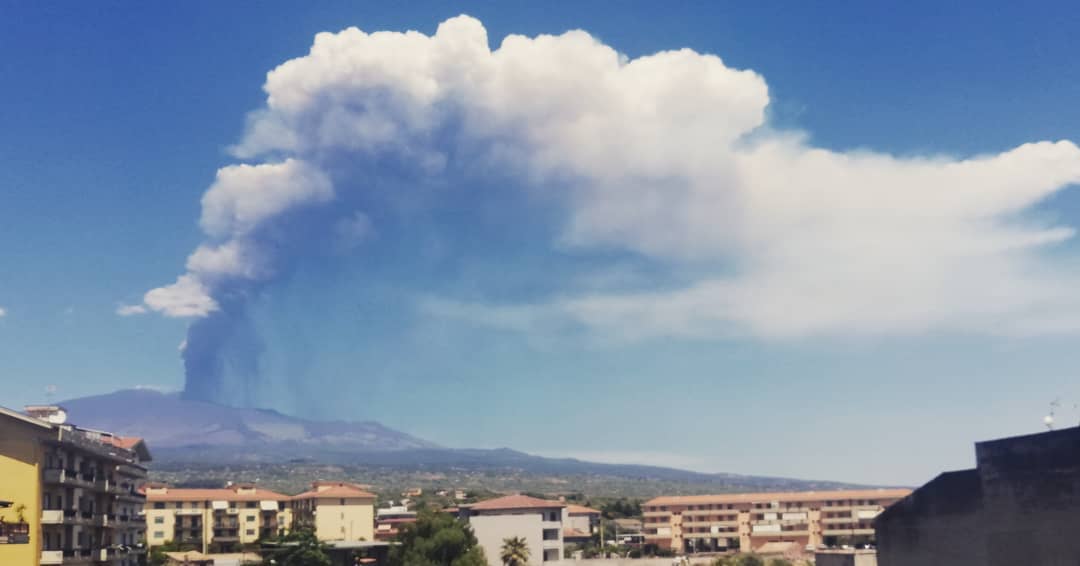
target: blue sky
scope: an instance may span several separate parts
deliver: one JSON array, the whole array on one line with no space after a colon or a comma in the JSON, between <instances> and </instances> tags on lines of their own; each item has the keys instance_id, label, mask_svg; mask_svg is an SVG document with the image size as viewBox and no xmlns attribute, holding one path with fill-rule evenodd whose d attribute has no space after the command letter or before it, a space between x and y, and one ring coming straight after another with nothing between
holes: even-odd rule
<instances>
[{"instance_id":1,"label":"blue sky","mask_svg":"<svg viewBox=\"0 0 1080 566\"><path fill-rule=\"evenodd\" d=\"M185 377L178 349L193 318L170 316L142 294L173 283L196 247L236 240L275 250L274 274L241 278L250 325L258 331L263 375L256 402L312 417L373 419L450 446L507 446L540 453L675 465L698 469L883 483L919 483L941 470L971 465L971 441L1037 430L1050 400L1080 403L1072 299L1077 247L1067 230L1079 223L1072 150L1044 147L937 188L935 166L976 156L1000 156L1028 142L1080 139L1080 69L1072 61L1080 12L1064 3L906 3L902 9L856 3L619 3L493 3L325 4L188 2L182 5L11 3L0 23L0 260L0 378L6 407L40 401L49 383L63 399L141 385L180 389ZM439 126L373 157L347 144L237 156L228 149L244 142L270 143L249 131L248 113L265 108L267 71L308 53L316 33L355 26L366 32L415 30L431 37L441 22L464 12L482 23L492 50L510 33L531 37L582 28L594 38L592 46L564 41L567 50L608 46L631 60L684 47L723 58L673 82L669 97L699 112L712 128L683 138L629 129L620 137L656 142L637 155L603 144L561 153L574 137L547 140L523 97L500 109L468 107L484 90L443 103L467 110L437 118ZM855 161L880 192L863 201L860 183L804 200L767 200L764 213L730 213L771 181L756 177L694 230L666 230L694 223L669 211L667 175L707 189L730 178L683 157L714 142L714 131L750 119L750 139L780 140L782 151L746 158L797 179L818 173L793 157L826 150L841 166ZM336 195L309 215L267 219L258 237L238 240L237 216L229 217L223 237L208 230L201 200L222 166L276 162L285 156L312 163L333 182ZM343 248L315 228L360 212L358 243ZM521 81L554 117L580 101L559 98L558 85ZM751 69L768 88L764 119L752 121L758 83L730 69ZM671 160L610 183L612 172L670 151ZM507 126L489 137L468 138L457 129L470 121ZM657 194L659 212L635 219L616 215ZM1026 251L968 253L973 246L999 238ZM523 153L525 165L498 162L493 139ZM575 158L593 149L614 168L594 169ZM586 75L571 79L569 92L599 92ZM696 73L733 81L711 94ZM408 67L367 44L385 69ZM417 165L417 154L443 156L444 168ZM475 88L449 75L440 76L446 90ZM117 316L121 305L141 305L146 315ZM832 238L870 244L836 251ZM938 196L945 190L971 195L953 202ZM680 126L660 123L655 132L680 134ZM615 115L608 133L634 121ZM225 283L206 283L220 303ZM924 224L922 210L949 221ZM1021 206L1009 199L1036 186ZM328 97L340 77L323 78ZM1029 250L1017 241L1052 242ZM830 292L820 282L851 284ZM819 184L842 186L842 174ZM905 183L928 177L928 188ZM379 88L407 92L389 81Z\"/></svg>"}]
</instances>

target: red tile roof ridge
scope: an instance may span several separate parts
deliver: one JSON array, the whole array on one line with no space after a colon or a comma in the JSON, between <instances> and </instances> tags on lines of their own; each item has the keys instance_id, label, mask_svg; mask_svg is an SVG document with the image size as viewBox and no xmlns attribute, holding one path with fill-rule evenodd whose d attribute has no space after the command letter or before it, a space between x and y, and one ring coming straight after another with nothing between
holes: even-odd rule
<instances>
[{"instance_id":1,"label":"red tile roof ridge","mask_svg":"<svg viewBox=\"0 0 1080 566\"><path fill-rule=\"evenodd\" d=\"M234 488L189 488L153 487L147 490L146 496L148 502L189 501L257 501L267 500L280 501L288 501L290 497L283 494L261 488L247 489L241 491Z\"/></svg>"},{"instance_id":2,"label":"red tile roof ridge","mask_svg":"<svg viewBox=\"0 0 1080 566\"><path fill-rule=\"evenodd\" d=\"M756 492L703 495L675 496L661 496L645 502L644 506L669 505L684 505L718 503L736 503L786 501L811 501L836 499L841 500L850 499L883 498L888 499L905 497L911 493L910 489L897 489L882 488L876 489L841 490L782 492Z\"/></svg>"},{"instance_id":3,"label":"red tile roof ridge","mask_svg":"<svg viewBox=\"0 0 1080 566\"><path fill-rule=\"evenodd\" d=\"M567 506L563 503L558 501L540 499L525 495L515 494L482 501L471 505L462 505L474 511L497 510L532 509L563 508Z\"/></svg>"}]
</instances>

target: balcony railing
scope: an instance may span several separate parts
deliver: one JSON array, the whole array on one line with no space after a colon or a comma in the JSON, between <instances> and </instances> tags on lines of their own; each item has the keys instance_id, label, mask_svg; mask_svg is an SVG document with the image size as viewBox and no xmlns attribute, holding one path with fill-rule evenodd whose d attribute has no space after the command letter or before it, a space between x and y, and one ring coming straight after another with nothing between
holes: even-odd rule
<instances>
[{"instance_id":1,"label":"balcony railing","mask_svg":"<svg viewBox=\"0 0 1080 566\"><path fill-rule=\"evenodd\" d=\"M56 484L69 485L83 487L93 487L93 481L86 481L76 470L59 468L46 468L43 472L43 479L46 484Z\"/></svg>"},{"instance_id":2,"label":"balcony railing","mask_svg":"<svg viewBox=\"0 0 1080 566\"><path fill-rule=\"evenodd\" d=\"M64 521L64 511L57 509L51 510L43 510L41 520L42 524L62 524Z\"/></svg>"},{"instance_id":3,"label":"balcony railing","mask_svg":"<svg viewBox=\"0 0 1080 566\"><path fill-rule=\"evenodd\" d=\"M45 550L41 552L40 565L47 566L59 565L63 563L64 555L62 550Z\"/></svg>"},{"instance_id":4,"label":"balcony railing","mask_svg":"<svg viewBox=\"0 0 1080 566\"><path fill-rule=\"evenodd\" d=\"M29 525L26 523L0 523L0 544L27 544L29 541Z\"/></svg>"}]
</instances>

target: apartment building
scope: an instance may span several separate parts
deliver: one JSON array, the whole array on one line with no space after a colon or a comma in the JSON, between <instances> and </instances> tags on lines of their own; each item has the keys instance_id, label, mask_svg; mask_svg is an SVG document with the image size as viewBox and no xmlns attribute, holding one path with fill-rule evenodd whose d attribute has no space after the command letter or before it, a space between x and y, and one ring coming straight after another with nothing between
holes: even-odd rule
<instances>
[{"instance_id":1,"label":"apartment building","mask_svg":"<svg viewBox=\"0 0 1080 566\"><path fill-rule=\"evenodd\" d=\"M218 489L187 489L158 485L146 485L145 529L148 546L158 546L170 541L192 550L223 552L230 552L263 539L285 534L292 524L292 513L288 496L247 484L235 485Z\"/></svg>"},{"instance_id":2,"label":"apartment building","mask_svg":"<svg viewBox=\"0 0 1080 566\"><path fill-rule=\"evenodd\" d=\"M417 512L408 510L408 507L404 505L376 509L375 522L375 538L379 540L389 541L394 539L399 533L402 526L408 524L417 522Z\"/></svg>"},{"instance_id":3,"label":"apartment building","mask_svg":"<svg viewBox=\"0 0 1080 566\"><path fill-rule=\"evenodd\" d=\"M145 549L140 542L143 537L143 524L138 514L144 504L139 488L147 475L144 464L152 458L141 439L121 437L105 432L82 429L66 423L66 410L57 406L32 406L22 413L0 407L0 564L28 566L80 564L106 564L116 566L133 566L141 562Z\"/></svg>"},{"instance_id":4,"label":"apartment building","mask_svg":"<svg viewBox=\"0 0 1080 566\"><path fill-rule=\"evenodd\" d=\"M672 549L679 553L716 552L730 550L745 552L759 551L768 543L790 542L802 547L812 547L867 543L874 537L873 519L887 507L911 493L906 489L873 489L836 491L739 493L716 495L659 497L645 503L643 507L645 540L647 544Z\"/></svg>"},{"instance_id":5,"label":"apartment building","mask_svg":"<svg viewBox=\"0 0 1080 566\"><path fill-rule=\"evenodd\" d=\"M579 505L569 504L566 508L565 521L563 534L564 543L587 544L591 542L594 534L598 534L601 515L599 510Z\"/></svg>"},{"instance_id":6,"label":"apartment building","mask_svg":"<svg viewBox=\"0 0 1080 566\"><path fill-rule=\"evenodd\" d=\"M291 498L291 507L296 527L312 528L320 541L375 541L375 519L374 508L376 496L366 490L365 486L344 482L319 481L312 484L312 489Z\"/></svg>"},{"instance_id":7,"label":"apartment building","mask_svg":"<svg viewBox=\"0 0 1080 566\"><path fill-rule=\"evenodd\" d=\"M525 540L529 549L530 563L555 562L562 560L564 549L563 533L566 516L566 505L560 502L545 500L522 495L511 495L459 507L459 516L470 525L491 566L501 566L500 554L503 543L508 538L519 537Z\"/></svg>"}]
</instances>

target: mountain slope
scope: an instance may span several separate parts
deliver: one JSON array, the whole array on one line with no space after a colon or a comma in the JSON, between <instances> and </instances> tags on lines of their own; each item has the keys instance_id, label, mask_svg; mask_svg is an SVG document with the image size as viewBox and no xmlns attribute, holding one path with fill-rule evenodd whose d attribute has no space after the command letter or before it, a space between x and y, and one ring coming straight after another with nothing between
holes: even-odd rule
<instances>
[{"instance_id":1,"label":"mountain slope","mask_svg":"<svg viewBox=\"0 0 1080 566\"><path fill-rule=\"evenodd\" d=\"M145 438L154 458L154 469L160 472L180 470L251 469L254 476L267 474L266 467L297 468L320 464L375 470L383 480L396 475L410 477L414 474L448 474L460 478L485 478L485 484L512 478L530 478L565 483L572 477L574 484L603 483L613 478L641 485L684 486L679 492L751 490L800 490L840 488L849 484L720 473L701 473L658 466L592 463L575 459L541 457L509 449L448 449L372 422L318 422L293 417L270 410L237 408L181 399L179 395L145 390L126 390L104 395L73 399L61 403L68 411L71 422L80 426Z\"/></svg>"},{"instance_id":2,"label":"mountain slope","mask_svg":"<svg viewBox=\"0 0 1080 566\"><path fill-rule=\"evenodd\" d=\"M367 450L396 450L438 447L431 443L373 422L319 422L288 416L272 410L235 408L205 402L185 400L175 393L164 393L148 390L124 390L108 394L74 399L60 403L68 410L71 421L79 426L145 438L153 454L168 449L197 445L218 447L232 451L261 450L300 445L316 451L326 449L346 451Z\"/></svg>"}]
</instances>

